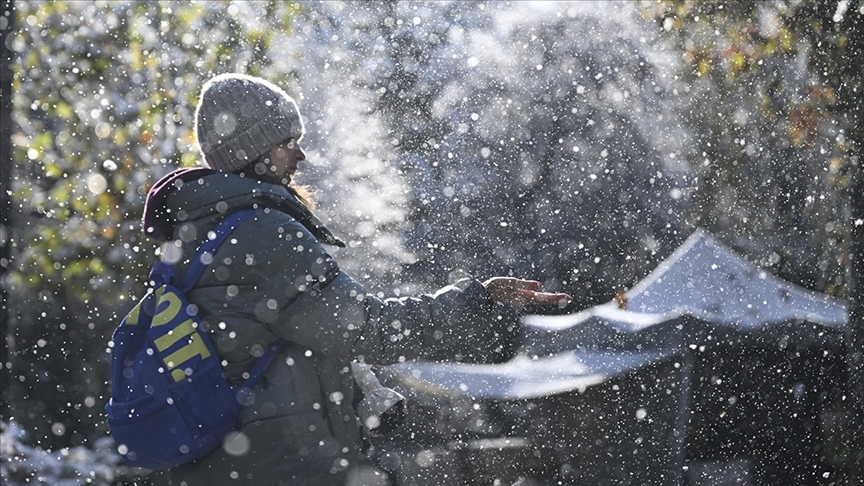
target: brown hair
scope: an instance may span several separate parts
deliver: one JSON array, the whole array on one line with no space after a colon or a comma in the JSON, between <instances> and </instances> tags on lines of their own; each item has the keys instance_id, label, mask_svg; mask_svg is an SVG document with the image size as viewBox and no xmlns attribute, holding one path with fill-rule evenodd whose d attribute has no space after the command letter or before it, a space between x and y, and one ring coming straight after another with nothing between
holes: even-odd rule
<instances>
[{"instance_id":1,"label":"brown hair","mask_svg":"<svg viewBox=\"0 0 864 486\"><path fill-rule=\"evenodd\" d=\"M251 162L236 172L238 175L250 177L260 181L279 185L283 185L283 181L271 176L267 168L267 155ZM286 187L292 195L296 197L298 201L309 209L314 211L316 208L313 189L309 186L305 185L299 185L292 179Z\"/></svg>"},{"instance_id":2,"label":"brown hair","mask_svg":"<svg viewBox=\"0 0 864 486\"><path fill-rule=\"evenodd\" d=\"M297 185L293 180L289 184L288 190L305 206L310 210L314 211L316 208L313 189L307 185Z\"/></svg>"}]
</instances>

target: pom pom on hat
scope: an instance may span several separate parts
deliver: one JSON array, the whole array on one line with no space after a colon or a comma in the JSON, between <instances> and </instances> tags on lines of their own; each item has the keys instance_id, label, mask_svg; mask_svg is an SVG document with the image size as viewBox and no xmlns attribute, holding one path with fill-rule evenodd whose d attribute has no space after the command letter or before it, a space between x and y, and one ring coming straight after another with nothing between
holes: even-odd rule
<instances>
[{"instance_id":1,"label":"pom pom on hat","mask_svg":"<svg viewBox=\"0 0 864 486\"><path fill-rule=\"evenodd\" d=\"M269 152L271 148L289 139L299 140L305 132L296 102L277 86L261 78L240 74L223 74L213 78L204 85L196 111L195 132L199 147L208 165L215 170L234 173Z\"/></svg>"}]
</instances>

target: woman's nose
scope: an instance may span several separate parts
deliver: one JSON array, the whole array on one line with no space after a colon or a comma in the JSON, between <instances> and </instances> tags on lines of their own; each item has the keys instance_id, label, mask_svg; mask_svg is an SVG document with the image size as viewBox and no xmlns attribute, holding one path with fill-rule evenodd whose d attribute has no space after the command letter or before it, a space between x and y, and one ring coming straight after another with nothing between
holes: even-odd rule
<instances>
[{"instance_id":1,"label":"woman's nose","mask_svg":"<svg viewBox=\"0 0 864 486\"><path fill-rule=\"evenodd\" d=\"M306 155L303 149L298 146L297 149L297 160L304 160L306 159Z\"/></svg>"}]
</instances>

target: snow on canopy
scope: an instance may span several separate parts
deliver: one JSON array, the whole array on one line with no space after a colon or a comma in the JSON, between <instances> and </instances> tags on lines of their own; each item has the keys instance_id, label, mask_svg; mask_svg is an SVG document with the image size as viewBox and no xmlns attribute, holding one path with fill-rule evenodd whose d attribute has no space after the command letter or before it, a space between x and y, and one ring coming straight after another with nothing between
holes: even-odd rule
<instances>
[{"instance_id":1,"label":"snow on canopy","mask_svg":"<svg viewBox=\"0 0 864 486\"><path fill-rule=\"evenodd\" d=\"M677 312L690 315L712 323L733 325L743 328L756 328L766 323L776 323L798 320L831 327L844 327L848 320L846 307L828 296L799 287L775 277L740 257L715 239L707 231L699 229L674 253L647 277L626 294L626 309L634 311L652 313Z\"/></svg>"},{"instance_id":2,"label":"snow on canopy","mask_svg":"<svg viewBox=\"0 0 864 486\"><path fill-rule=\"evenodd\" d=\"M550 357L534 358L523 355L516 356L510 362L499 364L473 364L461 363L405 362L389 367L398 375L401 382L410 387L420 387L432 392L496 400L530 399L565 393L576 390L582 392L588 387L602 383L608 379L674 356L675 352L669 349L648 351L643 353L578 350L560 353Z\"/></svg>"},{"instance_id":3,"label":"snow on canopy","mask_svg":"<svg viewBox=\"0 0 864 486\"><path fill-rule=\"evenodd\" d=\"M829 329L842 329L849 320L846 306L828 296L802 288L773 276L737 255L704 230L699 229L680 247L651 273L630 290L612 301L575 314L560 316L526 316L523 320L523 351L544 354L582 347L595 348L637 348L641 345L656 347L676 347L692 344L696 336L724 335L747 336L767 341L776 337L786 342L794 338L807 342L822 340Z\"/></svg>"},{"instance_id":4,"label":"snow on canopy","mask_svg":"<svg viewBox=\"0 0 864 486\"><path fill-rule=\"evenodd\" d=\"M832 334L826 331L843 328L849 319L845 305L824 295L801 288L773 276L737 255L701 228L654 271L627 293L612 301L574 314L559 316L530 315L523 318L522 345L519 355L505 364L485 364L407 362L391 367L407 385L424 385L427 389L491 399L526 399L584 389L612 378L685 353L696 345L726 340L733 345L741 345L743 336L784 346L791 342L824 343Z\"/></svg>"}]
</instances>

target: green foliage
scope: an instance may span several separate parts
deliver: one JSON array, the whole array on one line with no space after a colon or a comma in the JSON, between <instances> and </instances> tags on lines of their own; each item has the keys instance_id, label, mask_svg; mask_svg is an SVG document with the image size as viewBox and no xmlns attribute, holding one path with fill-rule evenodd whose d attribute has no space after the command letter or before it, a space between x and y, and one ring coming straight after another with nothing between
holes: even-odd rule
<instances>
[{"instance_id":1,"label":"green foliage","mask_svg":"<svg viewBox=\"0 0 864 486\"><path fill-rule=\"evenodd\" d=\"M849 141L860 125L849 120L848 113L861 91L860 62L850 49L850 36L863 37L860 11L837 17L837 2L779 2L759 1L735 3L677 0L643 3L643 11L679 50L686 64L685 81L689 86L685 123L698 134L698 143L690 157L700 182L696 196L699 209L693 221L737 245L784 278L832 295L846 296L850 279L848 268L851 234L849 193L852 189L850 175L860 156L860 147Z\"/></svg>"},{"instance_id":2,"label":"green foliage","mask_svg":"<svg viewBox=\"0 0 864 486\"><path fill-rule=\"evenodd\" d=\"M15 167L14 197L27 223L16 225L22 233L16 241L28 243L19 247L14 282L21 287L65 289L84 301L99 293L100 300L123 301L141 293L140 277L156 251L153 242L140 238L139 224L145 196L150 184L173 168L198 164L193 132L195 96L202 82L223 71L259 71L268 64L274 30L287 29L287 24L249 24L236 11L219 4L174 2L25 2L18 9L22 27L12 44L21 55L15 69ZM261 5L270 17L286 22L294 6L271 2Z\"/></svg>"}]
</instances>

